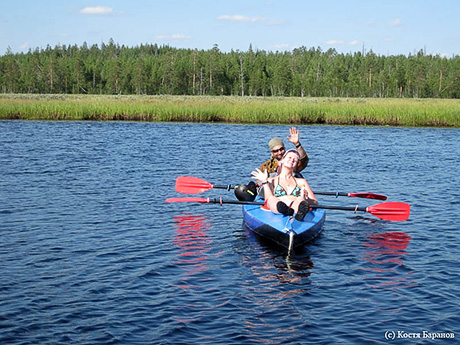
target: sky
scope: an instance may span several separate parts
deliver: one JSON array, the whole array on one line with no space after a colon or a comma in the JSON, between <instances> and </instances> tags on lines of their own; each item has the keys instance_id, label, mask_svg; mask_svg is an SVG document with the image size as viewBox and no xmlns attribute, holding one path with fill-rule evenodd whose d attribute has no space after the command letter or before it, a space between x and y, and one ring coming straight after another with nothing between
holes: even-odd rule
<instances>
[{"instance_id":1,"label":"sky","mask_svg":"<svg viewBox=\"0 0 460 345\"><path fill-rule=\"evenodd\" d=\"M324 51L334 47L338 53L373 52L379 55L415 54L422 50L427 54L451 57L460 54L460 0L230 0L90 0L0 0L0 55L4 55L9 48L14 54L59 45L81 45L85 42L89 45L107 43L112 39L117 44L132 47L147 44L167 45L178 48L212 49L215 44L222 52L237 51L247 51L251 45L253 50L278 51L290 51L299 47L319 47Z\"/></svg>"}]
</instances>

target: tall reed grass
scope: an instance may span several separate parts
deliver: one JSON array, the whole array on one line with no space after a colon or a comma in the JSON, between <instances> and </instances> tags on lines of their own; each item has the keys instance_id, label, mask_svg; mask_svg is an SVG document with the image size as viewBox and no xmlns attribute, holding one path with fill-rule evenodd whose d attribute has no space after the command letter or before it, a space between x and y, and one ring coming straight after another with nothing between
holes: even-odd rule
<instances>
[{"instance_id":1,"label":"tall reed grass","mask_svg":"<svg viewBox=\"0 0 460 345\"><path fill-rule=\"evenodd\" d=\"M0 98L0 119L49 120L104 120L162 121L250 123L295 124L375 125L410 126L460 127L460 100L446 99L383 99L331 98L280 98L209 96L109 96L83 95L56 95L2 94Z\"/></svg>"}]
</instances>

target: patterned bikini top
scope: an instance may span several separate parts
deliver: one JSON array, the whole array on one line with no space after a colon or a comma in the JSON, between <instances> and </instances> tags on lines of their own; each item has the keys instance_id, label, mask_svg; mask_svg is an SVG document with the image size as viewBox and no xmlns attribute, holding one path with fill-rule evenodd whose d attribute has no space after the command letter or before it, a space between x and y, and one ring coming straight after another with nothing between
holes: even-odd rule
<instances>
[{"instance_id":1,"label":"patterned bikini top","mask_svg":"<svg viewBox=\"0 0 460 345\"><path fill-rule=\"evenodd\" d=\"M274 191L274 196L277 197L288 195L286 191L279 183L279 175L278 178L278 183ZM301 190L301 189L297 184L297 180L296 182L296 186L293 190L290 195L296 196L296 197L300 196Z\"/></svg>"}]
</instances>

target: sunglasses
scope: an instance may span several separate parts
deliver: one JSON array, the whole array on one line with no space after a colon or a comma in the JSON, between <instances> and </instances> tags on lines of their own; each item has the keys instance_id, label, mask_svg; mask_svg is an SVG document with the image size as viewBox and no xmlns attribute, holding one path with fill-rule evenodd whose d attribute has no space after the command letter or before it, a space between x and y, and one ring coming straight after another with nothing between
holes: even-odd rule
<instances>
[{"instance_id":1,"label":"sunglasses","mask_svg":"<svg viewBox=\"0 0 460 345\"><path fill-rule=\"evenodd\" d=\"M286 149L283 147L280 148L275 150L271 150L272 153L275 153L284 151Z\"/></svg>"}]
</instances>

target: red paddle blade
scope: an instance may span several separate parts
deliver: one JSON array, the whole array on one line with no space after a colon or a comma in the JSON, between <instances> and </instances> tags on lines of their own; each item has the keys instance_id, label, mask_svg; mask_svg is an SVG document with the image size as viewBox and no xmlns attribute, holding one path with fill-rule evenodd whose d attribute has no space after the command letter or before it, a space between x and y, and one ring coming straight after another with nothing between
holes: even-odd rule
<instances>
[{"instance_id":1,"label":"red paddle blade","mask_svg":"<svg viewBox=\"0 0 460 345\"><path fill-rule=\"evenodd\" d=\"M186 176L181 176L176 179L176 183L175 187L176 191L180 193L191 194L195 194L204 192L213 188L212 184L206 181L199 178Z\"/></svg>"},{"instance_id":2,"label":"red paddle blade","mask_svg":"<svg viewBox=\"0 0 460 345\"><path fill-rule=\"evenodd\" d=\"M366 198L370 199L385 200L387 199L387 196L379 194L371 193L348 193L348 196L351 197Z\"/></svg>"},{"instance_id":3,"label":"red paddle blade","mask_svg":"<svg viewBox=\"0 0 460 345\"><path fill-rule=\"evenodd\" d=\"M205 198L169 198L164 201L168 203L179 202L194 202L205 203L209 203L209 199Z\"/></svg>"},{"instance_id":4,"label":"red paddle blade","mask_svg":"<svg viewBox=\"0 0 460 345\"><path fill-rule=\"evenodd\" d=\"M392 221L404 221L408 219L410 214L410 205L406 203L398 202L387 202L374 205L366 208L366 211L377 217L381 219Z\"/></svg>"}]
</instances>

